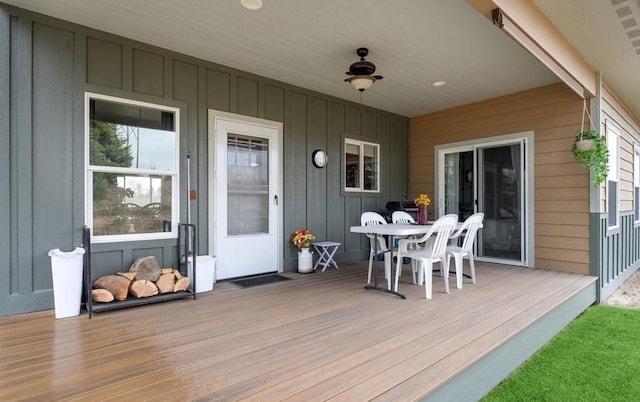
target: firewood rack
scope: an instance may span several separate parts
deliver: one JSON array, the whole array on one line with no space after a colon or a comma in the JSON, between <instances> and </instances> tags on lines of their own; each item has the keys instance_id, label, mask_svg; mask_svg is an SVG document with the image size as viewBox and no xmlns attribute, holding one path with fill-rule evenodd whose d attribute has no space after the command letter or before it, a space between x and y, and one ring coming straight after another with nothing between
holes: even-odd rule
<instances>
[{"instance_id":1,"label":"firewood rack","mask_svg":"<svg viewBox=\"0 0 640 402\"><path fill-rule=\"evenodd\" d=\"M92 287L93 281L91 265L91 230L88 226L84 226L83 231L83 246L85 250L83 265L84 287L84 303L90 319L92 314L100 312L150 304L191 297L196 300L196 254L195 250L196 240L196 228L194 224L180 223L178 227L177 250L177 268L180 273L185 276L189 276L191 281L190 288L184 291L165 293L143 298L128 297L124 300L105 303L94 303L92 300ZM191 269L188 268L191 263Z\"/></svg>"}]
</instances>

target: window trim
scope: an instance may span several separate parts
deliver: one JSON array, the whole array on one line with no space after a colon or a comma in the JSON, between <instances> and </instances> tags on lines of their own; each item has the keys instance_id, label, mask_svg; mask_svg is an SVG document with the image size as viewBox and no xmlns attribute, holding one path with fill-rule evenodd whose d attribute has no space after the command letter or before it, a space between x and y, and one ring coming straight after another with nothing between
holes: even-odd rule
<instances>
[{"instance_id":1,"label":"window trim","mask_svg":"<svg viewBox=\"0 0 640 402\"><path fill-rule=\"evenodd\" d=\"M85 223L91 230L91 243L112 243L116 242L173 239L178 237L178 224L180 220L180 196L179 192L180 186L180 108L147 102L89 92L85 92L84 113L84 178L85 188L84 197ZM91 165L90 160L90 103L91 99L97 99L112 102L149 108L170 112L174 114L175 140L175 169L159 169L125 168ZM146 174L162 176L171 176L171 232L166 232L107 235L95 236L93 229L93 172L121 173L125 172L133 174Z\"/></svg>"},{"instance_id":2,"label":"window trim","mask_svg":"<svg viewBox=\"0 0 640 402\"><path fill-rule=\"evenodd\" d=\"M620 162L619 158L620 154L619 144L620 134L618 127L608 120L606 120L605 124L607 147L609 154L609 166L605 188L606 206L606 212L608 219L610 212L610 202L611 198L610 193L610 182L616 182L615 213L615 221L613 224L609 218L607 222L607 233L617 232L620 226ZM614 164L614 168L610 167Z\"/></svg>"},{"instance_id":3,"label":"window trim","mask_svg":"<svg viewBox=\"0 0 640 402\"><path fill-rule=\"evenodd\" d=\"M381 182L380 178L381 162L381 144L369 141L358 140L346 137L344 139L342 157L342 179L343 189L345 193L363 193L376 194L381 192ZM360 150L359 157L359 179L360 187L347 187L346 182L346 162L347 146L349 144L358 146ZM376 190L367 190L363 188L364 182L364 146L369 145L375 147L376 153L377 168L376 175Z\"/></svg>"}]
</instances>

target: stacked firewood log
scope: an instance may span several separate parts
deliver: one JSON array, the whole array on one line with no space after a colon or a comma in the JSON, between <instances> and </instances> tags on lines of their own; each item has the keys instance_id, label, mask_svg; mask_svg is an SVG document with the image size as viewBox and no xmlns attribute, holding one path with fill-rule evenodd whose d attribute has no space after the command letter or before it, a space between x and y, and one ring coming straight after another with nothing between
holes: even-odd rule
<instances>
[{"instance_id":1,"label":"stacked firewood log","mask_svg":"<svg viewBox=\"0 0 640 402\"><path fill-rule=\"evenodd\" d=\"M137 298L149 297L159 294L183 291L187 290L190 284L189 278L180 274L178 270L171 268L160 268L156 258L152 256L137 259L131 266L128 272L118 272L117 274L101 276L94 281L92 292L92 300L96 302L110 302L114 300L125 300L129 296Z\"/></svg>"}]
</instances>

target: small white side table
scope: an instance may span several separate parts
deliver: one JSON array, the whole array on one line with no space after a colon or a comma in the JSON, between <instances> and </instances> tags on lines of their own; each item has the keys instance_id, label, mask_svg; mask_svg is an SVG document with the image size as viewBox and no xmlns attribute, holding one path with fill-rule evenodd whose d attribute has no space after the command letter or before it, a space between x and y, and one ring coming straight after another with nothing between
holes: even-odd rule
<instances>
[{"instance_id":1,"label":"small white side table","mask_svg":"<svg viewBox=\"0 0 640 402\"><path fill-rule=\"evenodd\" d=\"M318 253L319 257L314 266L314 271L318 266L322 266L322 272L331 264L337 269L339 268L333 258L335 254L341 243L328 241L324 241L322 242L317 242L312 244Z\"/></svg>"}]
</instances>

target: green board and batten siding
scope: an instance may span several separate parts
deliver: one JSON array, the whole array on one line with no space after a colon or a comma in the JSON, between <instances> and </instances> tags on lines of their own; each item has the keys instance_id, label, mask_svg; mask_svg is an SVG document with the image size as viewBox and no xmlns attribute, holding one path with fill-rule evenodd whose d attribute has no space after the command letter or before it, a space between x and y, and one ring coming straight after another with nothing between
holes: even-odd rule
<instances>
[{"instance_id":1,"label":"green board and batten siding","mask_svg":"<svg viewBox=\"0 0 640 402\"><path fill-rule=\"evenodd\" d=\"M592 213L590 226L595 232L592 237L591 251L592 275L600 278L599 289L599 301L605 299L640 267L640 227L634 221L634 212L622 212L619 218L620 227L616 230L608 231L608 222L606 214Z\"/></svg>"},{"instance_id":2,"label":"green board and batten siding","mask_svg":"<svg viewBox=\"0 0 640 402\"><path fill-rule=\"evenodd\" d=\"M11 126L9 94L11 86L9 71L11 67L9 57L4 57L10 53L10 19L8 14L0 9L0 275L10 279L9 273L11 256L10 229L11 224L10 217L10 204L11 200L10 185L10 173L11 143L9 134ZM9 280L1 280L0 285L0 315L6 315L9 309L7 300L10 294L11 284Z\"/></svg>"},{"instance_id":3,"label":"green board and batten siding","mask_svg":"<svg viewBox=\"0 0 640 402\"><path fill-rule=\"evenodd\" d=\"M177 107L180 111L180 154L192 153L191 183L198 191L198 199L192 204L194 221L198 226L198 254L208 254L208 203L214 201L208 199L208 141L207 110L213 109L283 122L284 193L281 198L284 218L284 270L295 268L296 251L289 243L291 232L300 227L310 228L318 238L342 242L337 260L349 261L365 258L369 247L362 236L351 234L347 227L358 223L361 211L382 209L389 199L401 199L407 196L407 118L366 107L120 37L0 4L0 179L0 277L8 279L0 281L0 316L52 308L53 300L48 250L55 248L69 250L81 244L81 229L84 222L84 93L89 92ZM381 192L377 194L345 194L342 187L341 153L345 137L379 142L381 146ZM93 265L97 275L124 269L137 257L154 254L164 266L175 264L175 241L158 241L93 244ZM311 166L310 155L315 148L327 149L331 162L323 170ZM186 162L181 160L181 218L186 220Z\"/></svg>"}]
</instances>

